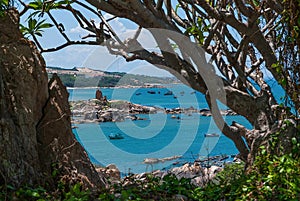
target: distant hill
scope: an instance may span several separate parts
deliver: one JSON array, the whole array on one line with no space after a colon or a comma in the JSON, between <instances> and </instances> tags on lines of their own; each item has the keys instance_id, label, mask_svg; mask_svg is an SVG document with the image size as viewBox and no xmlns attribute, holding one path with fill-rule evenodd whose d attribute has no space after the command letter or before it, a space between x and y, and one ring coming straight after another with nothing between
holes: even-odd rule
<instances>
[{"instance_id":1,"label":"distant hill","mask_svg":"<svg viewBox=\"0 0 300 201\"><path fill-rule=\"evenodd\" d=\"M65 86L70 87L103 87L130 86L142 86L150 84L165 84L178 83L177 79L173 77L157 77L142 75L128 74L120 72L109 72L83 67L75 67L71 69L66 69L58 67L47 67L46 70L50 77L54 73L58 74Z\"/></svg>"}]
</instances>

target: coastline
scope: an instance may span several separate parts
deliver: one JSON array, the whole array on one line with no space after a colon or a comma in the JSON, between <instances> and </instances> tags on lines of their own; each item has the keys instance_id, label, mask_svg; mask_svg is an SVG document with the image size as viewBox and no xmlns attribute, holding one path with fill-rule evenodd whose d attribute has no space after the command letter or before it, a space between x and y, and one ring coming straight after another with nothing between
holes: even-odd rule
<instances>
[{"instance_id":1,"label":"coastline","mask_svg":"<svg viewBox=\"0 0 300 201\"><path fill-rule=\"evenodd\" d=\"M99 174L104 175L109 179L112 184L116 184L128 181L129 178L134 181L145 182L149 176L155 177L159 179L162 179L167 176L175 176L179 180L183 178L186 179L190 179L191 183L196 186L202 187L215 178L218 173L224 170L225 166L232 163L241 163L237 156L238 155L218 155L211 157L204 158L201 160L197 159L192 162L183 162L179 164L174 161L173 165L162 169L153 169L153 165L158 163L162 163L166 160L174 160L180 158L180 156L175 156L163 158L145 158L142 164L146 164L146 171L139 173L133 173L131 172L125 173L119 170L119 168L113 163L106 166L101 166L94 164L96 170ZM229 159L233 159L229 161L225 161Z\"/></svg>"},{"instance_id":2,"label":"coastline","mask_svg":"<svg viewBox=\"0 0 300 201\"><path fill-rule=\"evenodd\" d=\"M145 139L146 143L152 143L153 150L156 150L156 147L165 146L161 143L168 143L168 140L164 141L159 141L160 146L157 142L152 142L152 134L140 132L145 126L149 125L151 118L164 120L168 121L168 126L172 125L173 128L180 124L187 125L196 125L191 123L202 116L208 117L201 120L204 125L209 125L205 121L212 118L209 110L201 107L203 109L188 107L188 103L183 107L171 107L171 109L166 107L158 108L146 106L142 104L133 104L132 102L119 100L109 100L103 101L104 95L101 100L93 99L77 101L71 101L76 105L77 115L82 121L73 121L73 126L78 126L76 130L79 134L77 137L81 139L86 149L91 153L89 155L102 162L106 165L115 163L123 177L127 175L129 167L133 167L137 171L131 171L138 174L145 174L145 169L147 164L143 163L143 159L139 158L137 160L130 158L119 157L118 152L111 152L110 157L114 158L113 160L107 159L105 155L101 156L96 153L104 153L111 145L116 146L128 153L140 149L137 144L141 142L141 139ZM195 154L188 157L185 156L179 160L171 161L166 161L164 164L149 164L148 171L154 165L156 170L167 171L170 169L182 167L187 168L194 167L193 164L198 164L195 166L201 166L202 161L195 161L195 159L199 159ZM174 100L173 96L165 96L163 91L159 94L157 89L155 96L147 92L152 90L150 90L144 90L141 95L134 93L134 97L139 97L147 101L143 96L160 99L165 97L167 101ZM178 100L182 97L188 97L193 96L191 90L182 87L172 92L178 93ZM121 133L125 139L111 141L108 136L112 133ZM209 157L224 153L229 155L237 153L233 150L226 147L226 151L216 151ZM157 136L158 138L168 135L169 140L173 139L172 133L176 134L177 130L166 130L166 132ZM123 126L132 125L137 127L132 131L132 127L128 127L127 133L119 130L117 122L125 122L118 125ZM116 87L80 87L76 89L93 89L116 88ZM196 131L191 132L198 132L198 138L197 142L203 143L204 133ZM165 155L148 155L151 157L166 157L176 153L172 151ZM192 151L188 153L199 153L198 156L206 156L198 147L196 151ZM122 86L122 88L138 88L136 87L148 88L144 86ZM168 84L164 87L175 87L181 84ZM215 138L207 138L211 146ZM158 114L149 115L150 107L154 113L157 112ZM95 147L94 144L101 144L101 148ZM145 152L153 153L152 148ZM93 136L96 130L98 134ZM225 138L221 136L221 142ZM93 142L88 141L93 138ZM208 164L206 160L203 164ZM135 121L137 120L146 120L144 121ZM102 95L106 94L105 90ZM178 153L182 155L184 152ZM181 94L182 90L185 93ZM125 93L128 91L121 91ZM86 126L87 123L91 125ZM156 161L163 161L158 159ZM166 103L170 104L171 101ZM104 124L103 122L109 122Z\"/></svg>"},{"instance_id":3,"label":"coastline","mask_svg":"<svg viewBox=\"0 0 300 201\"><path fill-rule=\"evenodd\" d=\"M137 85L139 86L131 85L123 85L111 87L65 87L68 89L118 89L122 88L126 89L133 88L165 88L167 87L163 85L170 85L168 84L155 84L153 85ZM173 83L176 84L178 83ZM174 84L169 84L172 85Z\"/></svg>"}]
</instances>

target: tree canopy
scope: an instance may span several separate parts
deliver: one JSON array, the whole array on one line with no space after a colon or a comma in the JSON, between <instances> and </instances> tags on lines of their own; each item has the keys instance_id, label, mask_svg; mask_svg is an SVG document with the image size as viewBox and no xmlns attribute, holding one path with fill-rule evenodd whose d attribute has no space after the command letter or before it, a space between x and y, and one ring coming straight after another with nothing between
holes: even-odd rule
<instances>
[{"instance_id":1,"label":"tree canopy","mask_svg":"<svg viewBox=\"0 0 300 201\"><path fill-rule=\"evenodd\" d=\"M300 57L299 51L300 39L300 0L287 1L283 0L224 0L220 1L210 0L206 1L200 0L141 0L137 1L129 0L93 0L79 1L75 0L49 1L35 0L29 3L20 2L22 15L29 12L28 25L21 26L24 33L31 35L42 52L56 51L70 45L80 44L101 45L106 46L111 54L120 55L128 61L139 60L144 60L160 68L167 70L194 89L206 95L207 101L212 111L213 117L219 127L226 136L233 140L240 153L243 160L249 159L251 155L255 155L257 148L269 134L274 132L274 127L279 127L282 119L291 119L295 126L299 125L300 99ZM64 25L53 15L53 11L59 9L71 13L82 29L88 30L89 34L83 37L81 41L73 41L64 30ZM254 127L251 131L236 122L228 126L224 121L218 109L217 100L223 103L240 115L244 116ZM109 23L115 18L124 18L130 20L139 27L131 38L121 40ZM51 28L56 28L65 42L56 47L42 47L36 36L42 35L41 28ZM139 42L139 37L142 30L148 30L152 35L158 46L157 51L150 51ZM276 100L272 91L266 75L276 82L282 87L286 94L281 103ZM110 13L114 18L105 19L103 13ZM205 61L205 54L210 55L210 62ZM90 15L99 19L90 20Z\"/></svg>"}]
</instances>

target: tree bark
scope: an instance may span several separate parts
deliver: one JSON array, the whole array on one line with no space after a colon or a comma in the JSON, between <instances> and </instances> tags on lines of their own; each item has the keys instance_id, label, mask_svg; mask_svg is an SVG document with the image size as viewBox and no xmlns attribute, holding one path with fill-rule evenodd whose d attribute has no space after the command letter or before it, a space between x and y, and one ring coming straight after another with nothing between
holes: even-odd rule
<instances>
[{"instance_id":1,"label":"tree bark","mask_svg":"<svg viewBox=\"0 0 300 201\"><path fill-rule=\"evenodd\" d=\"M19 17L16 10L9 10L4 18L0 18L0 133L0 185L11 185L17 188L24 185L35 186L48 184L55 190L58 179L73 184L79 182L86 188L93 190L105 187L106 183L105 179L96 172L85 151L77 141L72 132L70 120L70 110L68 102L68 93L57 76L54 76L51 80L48 88L48 80L44 60L32 42L24 38L19 30ZM58 172L56 179L52 177L53 170Z\"/></svg>"}]
</instances>

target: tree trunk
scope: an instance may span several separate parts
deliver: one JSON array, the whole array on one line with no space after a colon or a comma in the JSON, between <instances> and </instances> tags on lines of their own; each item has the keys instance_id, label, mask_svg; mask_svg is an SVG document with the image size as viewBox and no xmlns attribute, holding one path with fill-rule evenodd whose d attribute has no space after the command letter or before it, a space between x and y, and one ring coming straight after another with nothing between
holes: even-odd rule
<instances>
[{"instance_id":1,"label":"tree trunk","mask_svg":"<svg viewBox=\"0 0 300 201\"><path fill-rule=\"evenodd\" d=\"M19 30L19 17L17 11L9 10L4 18L0 18L0 116L0 185L11 185L18 187L25 185L44 185L45 183L53 184L49 186L55 188L55 182L62 179L67 182L80 182L87 188L98 188L103 187L107 184L102 177L95 170L83 148L76 140L72 132L70 120L70 111L68 101L68 93L57 76L54 76L51 80L48 88L48 80L45 68L45 63L43 59L33 43L23 37ZM58 173L56 178L51 177L52 171L57 171Z\"/></svg>"}]
</instances>

